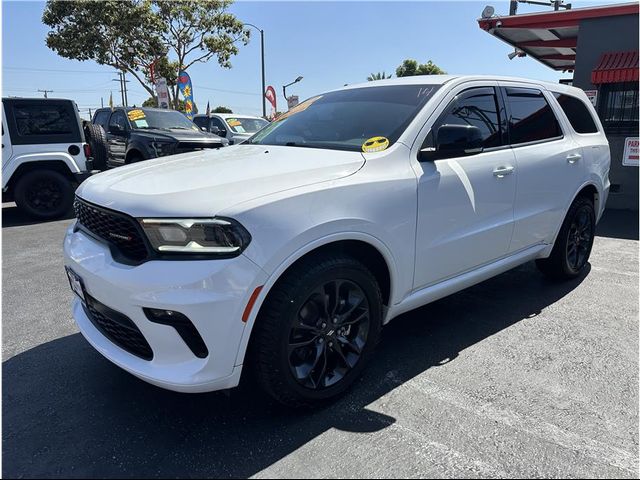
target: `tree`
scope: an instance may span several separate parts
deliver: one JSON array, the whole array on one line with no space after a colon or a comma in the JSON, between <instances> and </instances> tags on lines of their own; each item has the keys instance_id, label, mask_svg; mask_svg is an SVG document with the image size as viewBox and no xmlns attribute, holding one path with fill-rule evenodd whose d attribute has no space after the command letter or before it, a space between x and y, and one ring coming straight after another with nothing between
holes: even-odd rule
<instances>
[{"instance_id":1,"label":"tree","mask_svg":"<svg viewBox=\"0 0 640 480\"><path fill-rule=\"evenodd\" d=\"M417 60L410 59L406 59L396 70L397 77L402 77L418 75L431 75L444 74L447 73L430 60L425 64L418 64Z\"/></svg>"},{"instance_id":2,"label":"tree","mask_svg":"<svg viewBox=\"0 0 640 480\"><path fill-rule=\"evenodd\" d=\"M368 81L371 81L380 80L392 78L392 75L386 76L386 74L384 71L381 73L379 72L370 74L367 78Z\"/></svg>"},{"instance_id":3,"label":"tree","mask_svg":"<svg viewBox=\"0 0 640 480\"><path fill-rule=\"evenodd\" d=\"M218 106L211 112L214 113L233 113L232 110L227 107L223 106Z\"/></svg>"},{"instance_id":4,"label":"tree","mask_svg":"<svg viewBox=\"0 0 640 480\"><path fill-rule=\"evenodd\" d=\"M151 96L156 96L149 77L150 67L155 62L157 74L164 76L172 90L173 103L177 106L178 90L176 79L179 67L186 70L195 63L202 62L215 58L223 68L231 68L230 58L238 52L237 42L249 43L249 32L235 16L227 12L232 0L187 0L176 2L156 0L61 1L47 0L42 21L51 28L46 37L47 46L63 57L82 61L89 60L127 72L134 76Z\"/></svg>"},{"instance_id":5,"label":"tree","mask_svg":"<svg viewBox=\"0 0 640 480\"><path fill-rule=\"evenodd\" d=\"M153 10L162 26L159 33L162 43L175 57L177 65L186 71L192 65L199 62L206 62L213 58L217 60L219 65L224 68L231 68L230 58L238 53L237 41L242 41L245 46L250 38L249 30L244 30L244 24L232 14L226 11L231 4L232 0L186 0L176 1L152 0ZM178 88L176 84L173 88L174 99L178 98Z\"/></svg>"}]
</instances>

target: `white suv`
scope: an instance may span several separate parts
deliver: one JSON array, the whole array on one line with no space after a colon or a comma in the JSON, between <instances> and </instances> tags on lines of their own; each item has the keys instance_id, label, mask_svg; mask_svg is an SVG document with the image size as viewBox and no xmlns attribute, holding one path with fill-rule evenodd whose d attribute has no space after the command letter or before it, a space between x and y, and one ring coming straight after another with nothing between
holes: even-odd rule
<instances>
[{"instance_id":1,"label":"white suv","mask_svg":"<svg viewBox=\"0 0 640 480\"><path fill-rule=\"evenodd\" d=\"M216 151L193 152L120 168L91 177L76 191L77 222L69 228L64 241L65 264L76 297L72 310L82 333L96 349L115 364L149 382L175 391L202 392L238 386L243 366L253 370L264 389L281 402L294 406L310 406L344 392L371 358L383 325L399 315L534 259L544 273L561 279L580 275L591 251L595 226L603 211L608 193L609 147L596 113L583 92L573 87L512 78L437 76L418 76L351 86L311 98L255 134L245 143Z\"/></svg>"}]
</instances>

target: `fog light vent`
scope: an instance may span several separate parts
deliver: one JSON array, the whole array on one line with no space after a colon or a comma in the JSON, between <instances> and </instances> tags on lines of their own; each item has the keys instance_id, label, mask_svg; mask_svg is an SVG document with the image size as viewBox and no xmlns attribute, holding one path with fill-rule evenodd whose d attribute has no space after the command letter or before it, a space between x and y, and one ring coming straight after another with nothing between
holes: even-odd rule
<instances>
[{"instance_id":1,"label":"fog light vent","mask_svg":"<svg viewBox=\"0 0 640 480\"><path fill-rule=\"evenodd\" d=\"M144 313L149 320L154 323L161 324L173 327L196 357L200 358L204 358L208 356L209 352L201 336L191 321L183 314L176 311L161 309L143 308Z\"/></svg>"}]
</instances>

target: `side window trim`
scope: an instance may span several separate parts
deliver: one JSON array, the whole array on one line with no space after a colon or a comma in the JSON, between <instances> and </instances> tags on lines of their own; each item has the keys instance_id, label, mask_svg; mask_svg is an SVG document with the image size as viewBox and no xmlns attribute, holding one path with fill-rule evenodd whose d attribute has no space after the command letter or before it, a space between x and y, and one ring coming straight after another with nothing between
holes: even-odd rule
<instances>
[{"instance_id":1,"label":"side window trim","mask_svg":"<svg viewBox=\"0 0 640 480\"><path fill-rule=\"evenodd\" d=\"M558 120L556 112L541 88L530 86L500 86L499 88L505 104L506 109L507 119L511 119L511 110L508 98L508 89L517 90L535 90L539 91L542 97L546 101L555 117L561 132L561 135L553 137L527 142L515 143L511 143L511 128L510 121L507 120L507 126L509 143L508 147L513 148L517 148L556 141L564 139L566 135L562 123Z\"/></svg>"}]
</instances>

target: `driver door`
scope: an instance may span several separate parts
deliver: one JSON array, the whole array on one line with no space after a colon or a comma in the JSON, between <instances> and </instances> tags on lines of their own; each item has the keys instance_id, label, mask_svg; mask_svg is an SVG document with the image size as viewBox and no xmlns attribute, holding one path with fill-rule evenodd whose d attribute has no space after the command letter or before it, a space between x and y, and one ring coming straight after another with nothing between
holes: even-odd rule
<instances>
[{"instance_id":1,"label":"driver door","mask_svg":"<svg viewBox=\"0 0 640 480\"><path fill-rule=\"evenodd\" d=\"M420 161L417 167L418 181L418 208L414 288L419 289L445 280L496 260L507 255L513 230L517 172L514 155L506 140L504 108L496 86L478 86L454 92L432 126L421 145ZM452 139L456 132L473 130L475 143L468 148L460 147L460 139Z\"/></svg>"},{"instance_id":2,"label":"driver door","mask_svg":"<svg viewBox=\"0 0 640 480\"><path fill-rule=\"evenodd\" d=\"M117 110L112 113L109 121L107 135L107 140L109 151L109 160L117 165L124 165L125 161L127 144L127 140L129 129L128 122L125 113L121 110Z\"/></svg>"}]
</instances>

